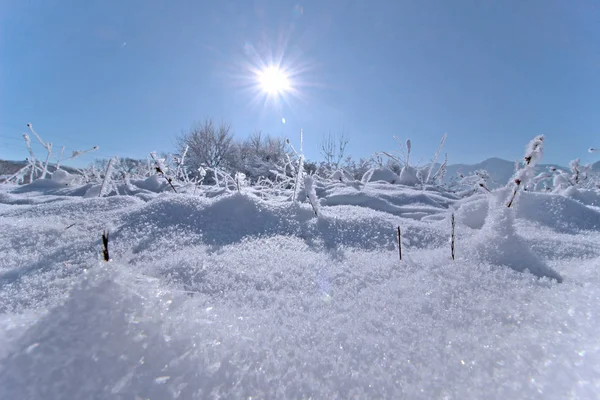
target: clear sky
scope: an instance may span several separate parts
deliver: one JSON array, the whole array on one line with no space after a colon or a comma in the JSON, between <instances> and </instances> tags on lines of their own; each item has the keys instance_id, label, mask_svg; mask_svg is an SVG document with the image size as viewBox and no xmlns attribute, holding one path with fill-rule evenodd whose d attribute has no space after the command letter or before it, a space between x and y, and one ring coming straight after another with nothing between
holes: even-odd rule
<instances>
[{"instance_id":1,"label":"clear sky","mask_svg":"<svg viewBox=\"0 0 600 400\"><path fill-rule=\"evenodd\" d=\"M149 151L173 151L175 136L195 121L211 118L230 122L241 139L257 129L275 135L284 135L297 145L300 127L304 129L307 157L319 158L319 144L323 134L345 132L349 141L348 152L356 158L378 151L398 149L393 135L413 140L414 161L430 159L443 133L449 134L446 145L450 163L472 163L494 156L510 159L521 157L525 144L535 135L546 134L545 161L566 164L572 157L594 162L598 157L585 152L589 146L600 146L600 2L589 0L466 1L340 0L237 0L151 1L115 0L0 0L0 159L23 159L27 156L21 135L30 121L41 136L68 151L100 145L97 157L124 156L145 158ZM279 97L265 97L256 83L255 69L272 64L280 64L290 75L292 90Z\"/></svg>"}]
</instances>

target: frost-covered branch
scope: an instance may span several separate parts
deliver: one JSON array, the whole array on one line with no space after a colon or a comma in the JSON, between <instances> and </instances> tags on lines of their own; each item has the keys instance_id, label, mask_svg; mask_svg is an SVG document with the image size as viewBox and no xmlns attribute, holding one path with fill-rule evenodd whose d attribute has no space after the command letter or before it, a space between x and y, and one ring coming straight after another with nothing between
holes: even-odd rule
<instances>
[{"instance_id":1,"label":"frost-covered branch","mask_svg":"<svg viewBox=\"0 0 600 400\"><path fill-rule=\"evenodd\" d=\"M543 153L543 144L544 136L540 135L531 140L527 145L524 158L524 166L516 172L513 181L515 186L512 197L507 205L510 208L515 200L519 187L525 187L533 177L534 168L538 161L541 160Z\"/></svg>"},{"instance_id":2,"label":"frost-covered branch","mask_svg":"<svg viewBox=\"0 0 600 400\"><path fill-rule=\"evenodd\" d=\"M103 197L109 193L108 189L111 183L111 177L113 169L113 164L115 160L115 158L111 158L108 163L107 167L106 168L105 174L100 191L98 197Z\"/></svg>"}]
</instances>

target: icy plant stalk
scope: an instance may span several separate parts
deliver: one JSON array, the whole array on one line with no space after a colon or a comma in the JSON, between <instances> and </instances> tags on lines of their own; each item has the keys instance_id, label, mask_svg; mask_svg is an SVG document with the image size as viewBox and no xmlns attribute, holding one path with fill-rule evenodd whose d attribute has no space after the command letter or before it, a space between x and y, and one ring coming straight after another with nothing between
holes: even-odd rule
<instances>
[{"instance_id":1,"label":"icy plant stalk","mask_svg":"<svg viewBox=\"0 0 600 400\"><path fill-rule=\"evenodd\" d=\"M176 159L177 164L176 177L180 177L184 180L183 181L187 183L188 179L187 172L184 165L185 159L186 156L190 146L186 146L181 156L181 157Z\"/></svg>"},{"instance_id":2,"label":"icy plant stalk","mask_svg":"<svg viewBox=\"0 0 600 400\"><path fill-rule=\"evenodd\" d=\"M50 157L52 153L52 143L48 142L44 142L36 132L34 131L31 123L28 123L27 126L32 134L36 137L41 144L47 151L47 157L43 165L42 176L41 174L41 179L44 179L46 175Z\"/></svg>"},{"instance_id":3,"label":"icy plant stalk","mask_svg":"<svg viewBox=\"0 0 600 400\"><path fill-rule=\"evenodd\" d=\"M294 181L294 189L292 199L292 203L296 203L297 199L297 193L302 177L302 172L304 167L303 144L303 131L301 128L300 133L300 153L296 152L294 148L290 143L289 139L286 139L286 141L294 153L298 158L297 164L296 175ZM289 160L289 155L288 158Z\"/></svg>"},{"instance_id":4,"label":"icy plant stalk","mask_svg":"<svg viewBox=\"0 0 600 400\"><path fill-rule=\"evenodd\" d=\"M24 132L23 136L26 143L26 146L29 152L30 156L29 162L31 167L30 174L30 183L33 182L34 175L36 166L36 163L35 156L31 147L31 142L29 136L25 133Z\"/></svg>"},{"instance_id":5,"label":"icy plant stalk","mask_svg":"<svg viewBox=\"0 0 600 400\"><path fill-rule=\"evenodd\" d=\"M315 189L314 186L314 181L312 176L311 176L306 175L304 179L304 183L307 196L309 203L310 203L315 214L315 216L319 216L318 202Z\"/></svg>"},{"instance_id":6,"label":"icy plant stalk","mask_svg":"<svg viewBox=\"0 0 600 400\"><path fill-rule=\"evenodd\" d=\"M507 206L510 208L515 200L519 187L526 185L533 175L535 165L541 158L543 154L543 144L544 136L540 135L531 140L527 146L524 159L524 166L516 172L514 180L515 187L511 198Z\"/></svg>"},{"instance_id":7,"label":"icy plant stalk","mask_svg":"<svg viewBox=\"0 0 600 400\"><path fill-rule=\"evenodd\" d=\"M65 147L63 146L62 145L61 150L59 156L57 160L56 166L56 170L60 169L60 164L64 153Z\"/></svg>"},{"instance_id":8,"label":"icy plant stalk","mask_svg":"<svg viewBox=\"0 0 600 400\"><path fill-rule=\"evenodd\" d=\"M93 152L99 149L100 148L96 145L89 149L85 150L76 150L72 152L71 156L65 159L62 159L63 154L64 150L64 146L62 147L60 155L57 162L56 169L59 169L62 162L71 160L76 158L82 155Z\"/></svg>"},{"instance_id":9,"label":"icy plant stalk","mask_svg":"<svg viewBox=\"0 0 600 400\"><path fill-rule=\"evenodd\" d=\"M298 188L299 188L300 180L302 179L302 175L304 167L303 145L303 131L301 128L300 133L300 151L298 159L298 168L296 177L296 181L294 189L294 201L295 201Z\"/></svg>"},{"instance_id":10,"label":"icy plant stalk","mask_svg":"<svg viewBox=\"0 0 600 400\"><path fill-rule=\"evenodd\" d=\"M102 197L106 195L108 191L108 187L110 186L112 170L113 168L114 158L111 158L108 163L108 164L106 168L104 179L102 183L101 189L99 193L99 197Z\"/></svg>"},{"instance_id":11,"label":"icy plant stalk","mask_svg":"<svg viewBox=\"0 0 600 400\"><path fill-rule=\"evenodd\" d=\"M428 169L428 172L424 183L429 183L429 181L431 177L431 172L435 163L436 163L440 153L446 140L447 134L444 134L439 145L435 154L431 161L430 166Z\"/></svg>"},{"instance_id":12,"label":"icy plant stalk","mask_svg":"<svg viewBox=\"0 0 600 400\"><path fill-rule=\"evenodd\" d=\"M440 182L440 184L444 184L443 183L447 169L448 157L446 152L444 161L440 166L438 170L435 174L432 179L436 181Z\"/></svg>"}]
</instances>

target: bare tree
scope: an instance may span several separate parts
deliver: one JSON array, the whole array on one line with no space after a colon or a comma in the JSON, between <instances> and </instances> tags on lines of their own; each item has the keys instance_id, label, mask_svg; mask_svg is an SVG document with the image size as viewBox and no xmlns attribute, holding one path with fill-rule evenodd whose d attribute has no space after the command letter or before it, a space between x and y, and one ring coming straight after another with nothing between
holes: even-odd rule
<instances>
[{"instance_id":1,"label":"bare tree","mask_svg":"<svg viewBox=\"0 0 600 400\"><path fill-rule=\"evenodd\" d=\"M232 146L233 134L231 125L227 123L222 123L216 126L210 118L201 123L196 123L189 132L183 134L177 138L177 145L181 152L187 147L189 148L187 154L186 163L190 171L195 171L201 166L212 168L218 168L226 157Z\"/></svg>"},{"instance_id":2,"label":"bare tree","mask_svg":"<svg viewBox=\"0 0 600 400\"><path fill-rule=\"evenodd\" d=\"M324 136L321 142L321 154L324 158L326 165L332 168L338 169L341 162L344 158L345 151L348 141L345 136L343 131L339 136L334 135L330 133L326 136Z\"/></svg>"}]
</instances>

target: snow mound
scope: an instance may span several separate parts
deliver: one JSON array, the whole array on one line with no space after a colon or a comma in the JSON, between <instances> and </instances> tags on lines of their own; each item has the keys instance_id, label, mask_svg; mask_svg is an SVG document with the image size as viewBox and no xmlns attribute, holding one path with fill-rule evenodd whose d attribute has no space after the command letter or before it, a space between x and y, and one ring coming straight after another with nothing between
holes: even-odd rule
<instances>
[{"instance_id":1,"label":"snow mound","mask_svg":"<svg viewBox=\"0 0 600 400\"><path fill-rule=\"evenodd\" d=\"M572 187L567 189L559 194L577 201L587 206L600 207L600 192L593 190L589 190L579 189Z\"/></svg>"},{"instance_id":2,"label":"snow mound","mask_svg":"<svg viewBox=\"0 0 600 400\"><path fill-rule=\"evenodd\" d=\"M359 190L350 186L330 185L322 196L321 204L326 206L349 205L359 206L408 218L421 219L425 217L440 213L448 209L456 200L452 195L413 189L403 186L372 183Z\"/></svg>"},{"instance_id":3,"label":"snow mound","mask_svg":"<svg viewBox=\"0 0 600 400\"><path fill-rule=\"evenodd\" d=\"M38 179L29 184L23 185L17 187L12 190L13 193L19 193L19 194L31 192L43 192L48 190L55 189L64 188L65 184L59 181L54 180L50 179Z\"/></svg>"},{"instance_id":4,"label":"snow mound","mask_svg":"<svg viewBox=\"0 0 600 400\"><path fill-rule=\"evenodd\" d=\"M138 187L138 188L157 193L169 190L172 190L169 185L165 178L161 177L157 175L153 175L143 180L135 180L131 181L131 185Z\"/></svg>"},{"instance_id":5,"label":"snow mound","mask_svg":"<svg viewBox=\"0 0 600 400\"><path fill-rule=\"evenodd\" d=\"M489 211L489 200L488 195L481 195L477 196L472 196L465 200L458 202L455 206L457 210L456 213L456 218L458 222L472 229L480 229L484 226L485 220Z\"/></svg>"},{"instance_id":6,"label":"snow mound","mask_svg":"<svg viewBox=\"0 0 600 400\"><path fill-rule=\"evenodd\" d=\"M341 182L352 182L355 180L353 176L351 174L344 170L337 170L331 175L330 179L333 180Z\"/></svg>"},{"instance_id":7,"label":"snow mound","mask_svg":"<svg viewBox=\"0 0 600 400\"><path fill-rule=\"evenodd\" d=\"M415 186L420 183L418 176L418 171L414 167L408 166L404 166L401 170L398 183L408 186Z\"/></svg>"},{"instance_id":8,"label":"snow mound","mask_svg":"<svg viewBox=\"0 0 600 400\"><path fill-rule=\"evenodd\" d=\"M389 169L387 168L376 168L370 170L366 172L362 179L363 183L383 181L393 184L398 183L399 179L398 175Z\"/></svg>"},{"instance_id":9,"label":"snow mound","mask_svg":"<svg viewBox=\"0 0 600 400\"><path fill-rule=\"evenodd\" d=\"M66 171L62 170L59 169L52 173L51 176L52 181L62 184L67 185L74 183L77 177L73 176L75 175L70 174Z\"/></svg>"},{"instance_id":10,"label":"snow mound","mask_svg":"<svg viewBox=\"0 0 600 400\"><path fill-rule=\"evenodd\" d=\"M290 207L289 203L268 203L250 195L237 193L210 199L187 196L167 196L151 201L141 208L132 212L121 221L114 237L120 240L135 240L131 245L138 252L153 246L158 238L157 232L173 232L187 238L188 243L222 246L240 242L249 238L261 238L279 236L296 236L314 247L331 249L349 247L356 247L364 249L393 248L395 242L394 223L388 216L373 212L368 209L350 210L345 213L339 213L334 210L324 210L316 217L311 207L307 204Z\"/></svg>"},{"instance_id":11,"label":"snow mound","mask_svg":"<svg viewBox=\"0 0 600 400\"><path fill-rule=\"evenodd\" d=\"M533 253L523 238L518 235L515 226L515 210L505 206L506 190L500 190L490 197L489 212L480 233L471 238L465 247L471 252L472 257L476 260L494 265L500 265L507 266L518 272L522 272L526 270L539 277L548 277L562 282L561 276L555 271L548 267L544 261Z\"/></svg>"},{"instance_id":12,"label":"snow mound","mask_svg":"<svg viewBox=\"0 0 600 400\"><path fill-rule=\"evenodd\" d=\"M521 219L534 222L550 228L558 232L567 233L576 233L582 230L600 231L600 212L584 205L578 201L558 194L548 193L542 193L522 192L515 205L517 213L517 217Z\"/></svg>"},{"instance_id":13,"label":"snow mound","mask_svg":"<svg viewBox=\"0 0 600 400\"><path fill-rule=\"evenodd\" d=\"M106 398L117 395L135 397L173 398L173 393L169 387L161 383L161 375L156 375L158 365L167 366L172 352L160 330L160 322L157 317L168 308L169 301L156 290L151 297L151 284L146 284L134 291L122 276L116 281L116 274L102 267L86 272L63 304L55 308L27 331L16 344L19 350L4 361L12 367L0 369L0 397L8 399L61 399L68 398L77 399ZM128 279L145 279L129 275ZM125 269L115 264L114 268Z\"/></svg>"}]
</instances>

